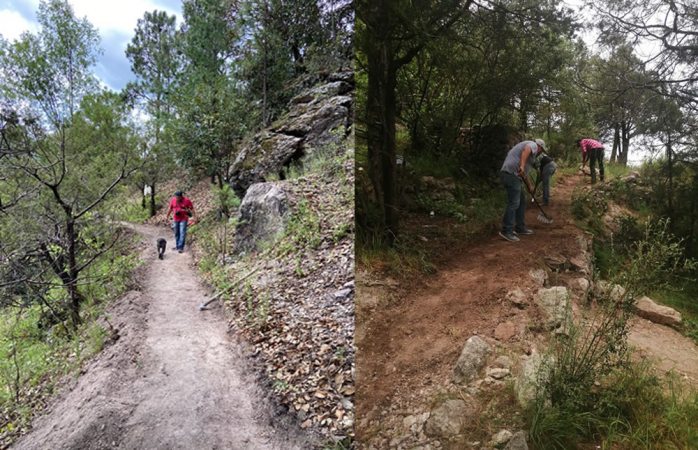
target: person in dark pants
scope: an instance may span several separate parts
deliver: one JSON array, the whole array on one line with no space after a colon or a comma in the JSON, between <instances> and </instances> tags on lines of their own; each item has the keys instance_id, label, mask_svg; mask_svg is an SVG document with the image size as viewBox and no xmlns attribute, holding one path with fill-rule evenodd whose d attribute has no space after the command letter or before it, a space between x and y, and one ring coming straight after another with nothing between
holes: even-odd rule
<instances>
[{"instance_id":1,"label":"person in dark pants","mask_svg":"<svg viewBox=\"0 0 698 450\"><path fill-rule=\"evenodd\" d=\"M588 138L578 139L577 144L580 148L582 153L582 169L588 159L591 175L591 182L593 185L596 181L595 163L598 162L599 168L599 173L601 182L604 182L604 145L598 141Z\"/></svg>"},{"instance_id":2,"label":"person in dark pants","mask_svg":"<svg viewBox=\"0 0 698 450\"><path fill-rule=\"evenodd\" d=\"M513 242L519 241L518 235L530 235L534 232L525 226L525 217L526 201L522 184L526 183L532 193L528 174L533 166L534 156L545 149L545 144L543 140L537 139L533 141L523 141L516 145L508 152L500 172L500 179L505 188L507 195L507 203L502 222L502 228L499 235L508 241Z\"/></svg>"},{"instance_id":3,"label":"person in dark pants","mask_svg":"<svg viewBox=\"0 0 698 450\"><path fill-rule=\"evenodd\" d=\"M189 198L183 196L182 191L177 191L174 196L170 201L167 213L167 221L169 221L171 213L174 212L173 221L173 225L176 249L181 254L184 250L187 228L189 218L194 216L194 209L193 204Z\"/></svg>"},{"instance_id":4,"label":"person in dark pants","mask_svg":"<svg viewBox=\"0 0 698 450\"><path fill-rule=\"evenodd\" d=\"M542 197L542 205L546 207L549 203L550 195L550 181L557 168L556 164L552 158L543 152L538 160L538 173L536 183L533 191L534 197L538 186L542 183L543 194Z\"/></svg>"}]
</instances>

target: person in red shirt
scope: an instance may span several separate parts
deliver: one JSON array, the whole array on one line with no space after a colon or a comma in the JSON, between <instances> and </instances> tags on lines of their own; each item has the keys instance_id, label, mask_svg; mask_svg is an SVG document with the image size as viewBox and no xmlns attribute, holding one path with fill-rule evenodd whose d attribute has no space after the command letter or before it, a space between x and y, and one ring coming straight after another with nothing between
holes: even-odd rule
<instances>
[{"instance_id":1,"label":"person in red shirt","mask_svg":"<svg viewBox=\"0 0 698 450\"><path fill-rule=\"evenodd\" d=\"M577 144L580 148L582 152L582 169L588 159L591 175L591 182L593 185L596 181L595 162L598 162L600 179L602 183L604 180L604 145L598 141L588 138L578 139Z\"/></svg>"},{"instance_id":2,"label":"person in red shirt","mask_svg":"<svg viewBox=\"0 0 698 450\"><path fill-rule=\"evenodd\" d=\"M169 207L167 213L167 221L169 221L171 213L174 213L173 220L174 220L173 225L176 247L179 253L183 253L184 249L187 228L189 218L194 216L194 209L193 204L189 198L185 197L181 191L177 191L169 203Z\"/></svg>"}]
</instances>

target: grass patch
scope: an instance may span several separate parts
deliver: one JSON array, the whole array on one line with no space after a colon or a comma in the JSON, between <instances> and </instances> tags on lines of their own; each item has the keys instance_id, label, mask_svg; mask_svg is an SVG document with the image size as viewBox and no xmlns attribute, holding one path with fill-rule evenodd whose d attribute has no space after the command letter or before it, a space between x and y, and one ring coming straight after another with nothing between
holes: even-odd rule
<instances>
[{"instance_id":1,"label":"grass patch","mask_svg":"<svg viewBox=\"0 0 698 450\"><path fill-rule=\"evenodd\" d=\"M648 366L644 364L629 364L608 374L592 389L586 392L578 392L564 403L537 404L529 410L529 435L536 449L567 449L587 445L598 445L602 448L625 449L648 448L698 448L698 430L694 425L698 417L698 394L685 392L677 383L669 382L668 386L656 378Z\"/></svg>"},{"instance_id":2,"label":"grass patch","mask_svg":"<svg viewBox=\"0 0 698 450\"><path fill-rule=\"evenodd\" d=\"M393 247L388 248L377 242L373 245L364 245L357 248L357 256L360 266L373 273L384 273L402 279L409 279L416 275L435 273L436 269L431 259L429 251L425 247L418 239L403 233L400 238Z\"/></svg>"},{"instance_id":3,"label":"grass patch","mask_svg":"<svg viewBox=\"0 0 698 450\"><path fill-rule=\"evenodd\" d=\"M107 331L94 320L103 315L107 301L115 298L131 287L132 272L140 263L136 256L114 252L96 261L85 274L84 283L80 288L85 300L81 309L82 324L76 332L72 333L61 323L51 326L43 319L47 314L46 307L37 302L6 307L0 310L0 447L14 440L20 430L27 427L36 409L41 407L46 397L52 393L55 382L63 376L74 372L88 359L102 350L107 340ZM47 291L46 300L56 308L64 301L65 294L60 287Z\"/></svg>"},{"instance_id":4,"label":"grass patch","mask_svg":"<svg viewBox=\"0 0 698 450\"><path fill-rule=\"evenodd\" d=\"M314 249L318 247L322 240L322 236L320 228L320 219L316 212L312 209L309 203L306 199L301 199L296 206L296 208L288 222L277 249L279 255L284 255L301 251L306 248Z\"/></svg>"},{"instance_id":5,"label":"grass patch","mask_svg":"<svg viewBox=\"0 0 698 450\"><path fill-rule=\"evenodd\" d=\"M289 166L287 178L293 180L312 174L319 174L334 179L345 174L344 165L349 162L353 164L354 151L344 144L333 142L313 149L311 154ZM341 140L339 130L335 130L334 134Z\"/></svg>"}]
</instances>

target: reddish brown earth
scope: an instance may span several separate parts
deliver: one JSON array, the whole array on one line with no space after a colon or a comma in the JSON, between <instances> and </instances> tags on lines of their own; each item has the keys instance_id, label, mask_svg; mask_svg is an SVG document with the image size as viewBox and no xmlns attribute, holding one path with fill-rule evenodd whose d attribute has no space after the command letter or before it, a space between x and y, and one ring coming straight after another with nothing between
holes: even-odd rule
<instances>
[{"instance_id":1,"label":"reddish brown earth","mask_svg":"<svg viewBox=\"0 0 698 450\"><path fill-rule=\"evenodd\" d=\"M527 208L526 223L536 233L515 243L504 241L494 229L491 234L473 242L442 246L437 251L438 268L436 274L423 280L394 280L364 272L357 275L357 327L355 340L357 347L356 393L357 419L356 433L360 448L385 445L385 441L375 440L378 433L386 434L387 410L405 415L427 410L438 387L448 385L456 362L466 340L476 334L494 342L496 326L510 321L509 329L499 335L500 341L514 354L528 353L537 343L536 333L527 329L534 308L520 309L504 298L507 292L517 287L530 294L539 288L529 274L530 269L545 268L544 257L555 255L571 258L581 253L580 241L584 234L573 222L570 211L572 193L576 187L589 182L581 174L561 178L553 189L551 205L545 209L554 220L553 224L544 224L536 220L539 211L533 204ZM665 361L661 348L652 344L652 339L641 338L659 327L658 333L671 333L672 342L681 341L682 349L692 349L694 357L696 348L691 341L661 326L642 322L642 329L631 334L633 344L643 348L647 355ZM563 278L583 276L578 274L551 273L550 285L565 284ZM693 377L693 371L682 366L683 372ZM429 241L424 244L439 248L439 244ZM517 335L506 340L512 332Z\"/></svg>"},{"instance_id":2,"label":"reddish brown earth","mask_svg":"<svg viewBox=\"0 0 698 450\"><path fill-rule=\"evenodd\" d=\"M371 419L373 415L394 401L396 396L412 393L432 384L444 383L450 377L454 365L465 341L474 334L493 337L496 326L507 320L515 322L519 312L514 306L503 300L507 292L517 287L524 289L535 287L535 282L527 273L532 269L544 267L543 256L557 254L570 258L579 254L580 248L576 236L583 233L573 223L568 213L571 193L577 183L582 182L579 175L564 180L555 187L550 206L546 207L546 213L553 218L553 224L544 224L536 220L539 210L533 205L528 206L526 217L528 227L534 230L534 235L520 237L521 241L513 243L504 240L495 232L475 243L471 242L449 250L450 255L438 269L438 273L412 292L395 293L399 300L388 301L371 310L362 307L363 295L358 292L357 333L357 417ZM367 289L372 289L369 279Z\"/></svg>"}]
</instances>

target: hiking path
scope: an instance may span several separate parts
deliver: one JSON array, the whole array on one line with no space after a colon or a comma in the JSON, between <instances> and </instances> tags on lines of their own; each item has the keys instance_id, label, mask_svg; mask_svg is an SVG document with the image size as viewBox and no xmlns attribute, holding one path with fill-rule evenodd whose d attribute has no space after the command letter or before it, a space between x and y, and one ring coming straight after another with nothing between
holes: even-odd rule
<instances>
[{"instance_id":1,"label":"hiking path","mask_svg":"<svg viewBox=\"0 0 698 450\"><path fill-rule=\"evenodd\" d=\"M206 291L198 279L189 248L182 254L176 253L168 228L149 225L130 225L143 239L141 289L131 291L111 305L107 312L113 342L84 367L80 375L70 383L48 408L47 412L35 420L31 431L12 447L17 450L40 449L303 449L313 447L282 415L276 413L235 337L228 332L228 326L220 307L202 311L197 307L207 300ZM163 260L158 260L155 243L160 236L168 239L168 247Z\"/></svg>"}]
</instances>

